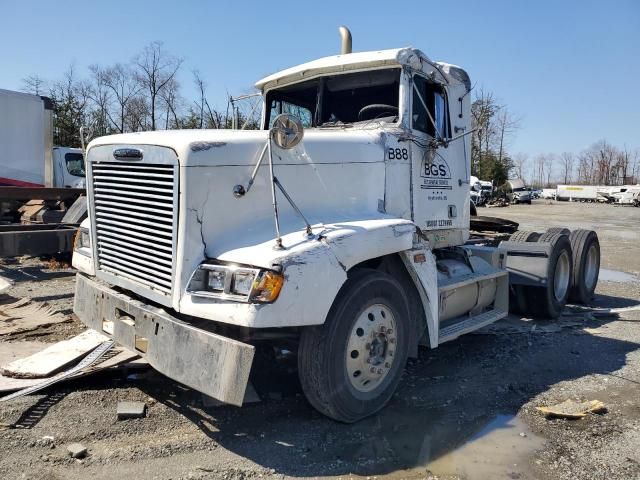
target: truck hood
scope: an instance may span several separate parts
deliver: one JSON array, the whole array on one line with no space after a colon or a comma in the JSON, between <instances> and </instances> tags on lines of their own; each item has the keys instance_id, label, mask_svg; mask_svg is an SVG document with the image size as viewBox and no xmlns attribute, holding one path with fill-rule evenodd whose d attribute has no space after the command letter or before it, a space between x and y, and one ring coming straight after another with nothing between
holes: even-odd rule
<instances>
[{"instance_id":1,"label":"truck hood","mask_svg":"<svg viewBox=\"0 0 640 480\"><path fill-rule=\"evenodd\" d=\"M180 130L131 133L106 136L93 140L88 147L88 151L94 147L108 145L142 147L143 151L145 145L171 148L177 156L181 167L222 166L245 166L254 165L268 137L268 130L211 130ZM344 146L351 145L356 147L356 152L351 152L351 160L359 162L384 161L384 129L353 128L305 129L304 138L299 146L291 150L281 150L274 146L274 163L287 164L295 158L306 163L332 163L350 161L344 158ZM375 155L371 155L371 146L377 151Z\"/></svg>"}]
</instances>

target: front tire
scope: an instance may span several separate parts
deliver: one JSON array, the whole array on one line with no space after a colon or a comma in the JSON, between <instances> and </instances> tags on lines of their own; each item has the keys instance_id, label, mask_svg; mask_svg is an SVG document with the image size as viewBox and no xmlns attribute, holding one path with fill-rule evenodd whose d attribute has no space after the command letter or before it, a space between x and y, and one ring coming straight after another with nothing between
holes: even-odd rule
<instances>
[{"instance_id":1,"label":"front tire","mask_svg":"<svg viewBox=\"0 0 640 480\"><path fill-rule=\"evenodd\" d=\"M305 328L301 335L298 356L299 377L305 395L312 406L325 415L340 422L353 423L376 412L385 406L397 387L407 360L410 342L412 338L409 316L408 301L400 283L393 277L383 272L369 269L359 269L350 274L335 300L323 325Z\"/></svg>"}]
</instances>

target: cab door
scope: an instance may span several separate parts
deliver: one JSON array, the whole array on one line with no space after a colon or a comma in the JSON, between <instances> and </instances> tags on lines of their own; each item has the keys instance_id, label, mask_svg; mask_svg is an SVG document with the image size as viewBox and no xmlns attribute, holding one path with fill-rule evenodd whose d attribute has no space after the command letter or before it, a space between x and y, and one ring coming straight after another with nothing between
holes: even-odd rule
<instances>
[{"instance_id":1,"label":"cab door","mask_svg":"<svg viewBox=\"0 0 640 480\"><path fill-rule=\"evenodd\" d=\"M467 165L464 139L448 142L452 137L449 97L447 87L432 81L421 75L413 75L411 115L413 172L413 221L423 230L441 230L442 244L458 244L462 241L461 230L468 228L468 213L465 207L469 201L469 176ZM451 230L456 230L451 237Z\"/></svg>"}]
</instances>

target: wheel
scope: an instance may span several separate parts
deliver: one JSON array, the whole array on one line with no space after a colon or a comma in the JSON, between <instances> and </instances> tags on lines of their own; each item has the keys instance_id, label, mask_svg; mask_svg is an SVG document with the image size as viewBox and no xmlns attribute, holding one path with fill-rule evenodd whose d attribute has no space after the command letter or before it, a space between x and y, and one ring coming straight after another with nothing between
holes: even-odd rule
<instances>
[{"instance_id":1,"label":"wheel","mask_svg":"<svg viewBox=\"0 0 640 480\"><path fill-rule=\"evenodd\" d=\"M541 235L541 234L537 232L527 231L517 231L510 236L509 241L520 242L536 242Z\"/></svg>"},{"instance_id":2,"label":"wheel","mask_svg":"<svg viewBox=\"0 0 640 480\"><path fill-rule=\"evenodd\" d=\"M540 237L538 241L552 244L547 266L547 285L543 287L529 287L525 288L527 312L536 318L549 318L554 319L559 317L567 301L573 272L573 263L571 245L568 235L556 234L545 234Z\"/></svg>"},{"instance_id":3,"label":"wheel","mask_svg":"<svg viewBox=\"0 0 640 480\"><path fill-rule=\"evenodd\" d=\"M547 229L545 233L550 234L554 234L556 233L566 235L570 235L571 231L569 229L561 227L553 227L548 229Z\"/></svg>"},{"instance_id":4,"label":"wheel","mask_svg":"<svg viewBox=\"0 0 640 480\"><path fill-rule=\"evenodd\" d=\"M477 210L476 206L473 201L470 201L470 216L477 216Z\"/></svg>"},{"instance_id":5,"label":"wheel","mask_svg":"<svg viewBox=\"0 0 640 480\"><path fill-rule=\"evenodd\" d=\"M409 320L409 311L407 298L400 283L393 277L383 272L369 269L360 269L350 274L335 300L323 325L305 328L301 335L298 354L299 378L306 397L313 407L330 418L347 423L352 423L370 415L384 407L393 394L399 382L407 360L409 343L413 336Z\"/></svg>"},{"instance_id":6,"label":"wheel","mask_svg":"<svg viewBox=\"0 0 640 480\"><path fill-rule=\"evenodd\" d=\"M531 200L527 200L526 203L526 204L531 205L532 203L532 201Z\"/></svg>"},{"instance_id":7,"label":"wheel","mask_svg":"<svg viewBox=\"0 0 640 480\"><path fill-rule=\"evenodd\" d=\"M598 238L596 232L592 230L576 230L569 235L573 254L573 262L574 268L571 287L569 297L570 300L577 303L587 303L592 299L598 280L600 264L600 247Z\"/></svg>"}]
</instances>

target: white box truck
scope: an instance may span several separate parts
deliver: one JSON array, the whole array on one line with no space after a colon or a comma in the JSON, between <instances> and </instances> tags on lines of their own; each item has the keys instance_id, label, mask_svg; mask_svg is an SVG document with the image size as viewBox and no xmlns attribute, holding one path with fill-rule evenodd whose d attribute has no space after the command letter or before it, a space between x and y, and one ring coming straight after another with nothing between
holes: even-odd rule
<instances>
[{"instance_id":1,"label":"white box truck","mask_svg":"<svg viewBox=\"0 0 640 480\"><path fill-rule=\"evenodd\" d=\"M61 187L84 188L84 163L81 149L64 147L53 147L52 101L46 97L0 89L0 185L26 187Z\"/></svg>"},{"instance_id":2,"label":"white box truck","mask_svg":"<svg viewBox=\"0 0 640 480\"><path fill-rule=\"evenodd\" d=\"M109 136L92 140L87 151L87 187L90 219L82 224L72 262L78 269L74 310L81 321L145 357L154 368L172 378L227 403L241 405L256 349L286 348L298 355L298 376L310 405L339 422L354 422L381 409L395 393L408 357L416 357L419 344L432 348L505 317L511 305L534 317L557 318L568 298L588 302L597 282L600 256L597 235L592 230L516 232L509 241L470 243L470 78L462 68L429 59L422 51L410 48L351 53L350 33L343 27L343 54L326 57L270 75L255 84L264 97L261 131L217 130L167 131Z\"/></svg>"}]
</instances>

